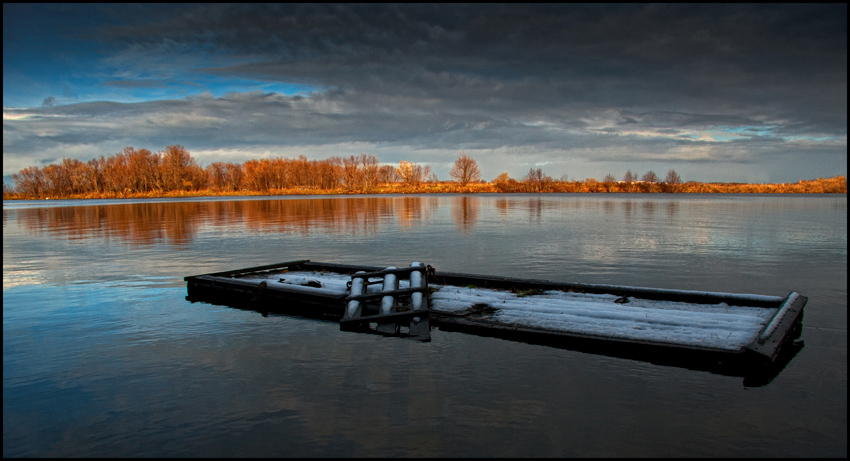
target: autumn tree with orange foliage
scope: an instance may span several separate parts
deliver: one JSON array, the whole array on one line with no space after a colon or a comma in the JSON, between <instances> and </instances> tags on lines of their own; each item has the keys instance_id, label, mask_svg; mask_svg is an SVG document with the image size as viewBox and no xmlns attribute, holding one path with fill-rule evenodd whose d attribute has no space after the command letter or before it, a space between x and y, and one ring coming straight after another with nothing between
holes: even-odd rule
<instances>
[{"instance_id":1,"label":"autumn tree with orange foliage","mask_svg":"<svg viewBox=\"0 0 850 461\"><path fill-rule=\"evenodd\" d=\"M208 184L214 191L228 191L233 192L242 189L243 173L242 166L234 163L215 162L205 169L208 180Z\"/></svg>"},{"instance_id":2,"label":"autumn tree with orange foliage","mask_svg":"<svg viewBox=\"0 0 850 461\"><path fill-rule=\"evenodd\" d=\"M397 171L400 180L407 185L412 186L420 185L430 174L430 166L423 166L402 160L399 164Z\"/></svg>"}]
</instances>

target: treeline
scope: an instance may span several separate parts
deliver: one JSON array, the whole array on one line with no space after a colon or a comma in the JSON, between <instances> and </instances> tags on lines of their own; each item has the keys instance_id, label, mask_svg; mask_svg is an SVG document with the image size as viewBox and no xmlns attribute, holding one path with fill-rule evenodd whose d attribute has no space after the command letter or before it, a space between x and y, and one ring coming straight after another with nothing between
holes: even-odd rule
<instances>
[{"instance_id":1,"label":"treeline","mask_svg":"<svg viewBox=\"0 0 850 461\"><path fill-rule=\"evenodd\" d=\"M629 170L621 181L610 174L600 181L593 178L582 180L555 180L545 174L539 169L532 169L520 181L511 178L504 172L491 183L496 192L609 193L847 193L846 176L838 176L826 179L806 180L795 183L761 184L735 183L706 183L691 181L683 182L678 174L672 168L662 180L651 170L639 178Z\"/></svg>"},{"instance_id":2,"label":"treeline","mask_svg":"<svg viewBox=\"0 0 850 461\"><path fill-rule=\"evenodd\" d=\"M213 193L264 192L301 188L317 190L371 191L377 184L400 182L416 185L426 180L430 174L429 168L403 161L398 167L381 164L375 155L350 156L345 158L333 157L323 160L308 160L303 156L294 159L284 158L249 160L242 164L216 162L202 169L183 146L172 145L155 154L149 150L127 147L115 155L82 162L76 159L63 159L61 163L40 167L28 167L13 175L14 190L4 190L4 197L9 193L19 195L23 198L156 195L177 192L191 192L208 191Z\"/></svg>"},{"instance_id":3,"label":"treeline","mask_svg":"<svg viewBox=\"0 0 850 461\"><path fill-rule=\"evenodd\" d=\"M477 192L570 192L577 193L600 192L757 193L846 193L846 178L842 176L790 184L753 184L684 182L672 168L662 181L652 170L640 177L629 170L621 181L609 174L601 181L591 178L583 180L552 179L540 169L531 169L521 180L514 179L504 172L491 182L483 182L476 161L461 153L449 174L454 181L440 181L430 170L430 166L401 161L398 166L382 164L376 156L364 154L346 157L333 157L322 160L309 160L305 157L251 160L241 163L215 162L205 168L201 167L183 146L171 145L158 152L127 147L117 154L84 162L74 159L64 159L58 164L26 168L13 175L14 189L4 185L4 199L81 198L144 197L184 195L212 195L356 193Z\"/></svg>"}]
</instances>

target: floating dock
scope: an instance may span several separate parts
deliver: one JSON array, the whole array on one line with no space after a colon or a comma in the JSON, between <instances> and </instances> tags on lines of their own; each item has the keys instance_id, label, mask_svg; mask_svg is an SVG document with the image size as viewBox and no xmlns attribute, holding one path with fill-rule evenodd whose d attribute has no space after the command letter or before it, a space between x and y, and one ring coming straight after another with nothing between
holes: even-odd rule
<instances>
[{"instance_id":1,"label":"floating dock","mask_svg":"<svg viewBox=\"0 0 850 461\"><path fill-rule=\"evenodd\" d=\"M189 301L201 301L267 312L272 311L339 321L341 330L400 336L429 342L432 327L590 352L737 375L748 374L755 368L788 360L799 350L803 313L807 298L791 291L786 297L561 282L443 272L418 262L405 267L362 266L297 260L257 267L185 277Z\"/></svg>"}]
</instances>

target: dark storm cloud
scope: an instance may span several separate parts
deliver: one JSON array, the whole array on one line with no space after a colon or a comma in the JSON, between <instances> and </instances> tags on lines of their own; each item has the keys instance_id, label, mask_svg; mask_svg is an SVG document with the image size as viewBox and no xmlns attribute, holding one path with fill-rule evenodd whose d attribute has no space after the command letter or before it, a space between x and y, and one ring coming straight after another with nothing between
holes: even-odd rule
<instances>
[{"instance_id":1,"label":"dark storm cloud","mask_svg":"<svg viewBox=\"0 0 850 461\"><path fill-rule=\"evenodd\" d=\"M196 76L311 85L317 90L301 97L258 91L175 98L121 105L89 103L36 109L25 119L11 117L3 129L16 130L3 145L23 150L32 140L115 146L124 141L151 147L180 142L196 150L281 148L351 143L405 153L432 152L420 162L450 162L459 150L476 151L519 172L534 164L605 163L605 167L651 162L717 164L758 162L773 152L794 151L799 158L821 149L832 171L846 166L846 5L291 5L191 5L185 6L113 5L98 11L117 20L79 32L79 36L98 42L104 51L100 71L114 76L102 84L114 88L159 88ZM783 166L793 176L792 154Z\"/></svg>"},{"instance_id":2,"label":"dark storm cloud","mask_svg":"<svg viewBox=\"0 0 850 461\"><path fill-rule=\"evenodd\" d=\"M562 94L588 86L616 88L621 85L658 89L679 86L682 93L703 98L721 86L742 93L773 85L798 85L815 75L819 85L842 80L846 59L846 25L842 6L644 6L564 6L518 5L462 6L428 5L401 6L311 5L262 6L226 5L199 6L150 22L109 28L101 38L157 53L198 51L247 61L238 65L220 67L217 71L247 74L355 88L416 88L425 93L445 85L450 89L483 86L492 89L497 83L547 85ZM596 99L600 94L583 92L583 98ZM647 78L667 76L655 81Z\"/></svg>"},{"instance_id":3,"label":"dark storm cloud","mask_svg":"<svg viewBox=\"0 0 850 461\"><path fill-rule=\"evenodd\" d=\"M800 117L819 119L822 133L842 134L846 115L834 99L846 97L846 19L841 6L711 6L630 5L616 6L476 5L458 6L434 5L277 5L273 6L207 5L139 25L110 27L108 37L153 53L209 53L238 64L207 67L208 73L311 84L340 90L333 96L363 109L448 111L495 113L508 117L544 115L574 117L590 108L617 108L699 112L729 117L728 123L757 114L776 114L792 124Z\"/></svg>"}]
</instances>

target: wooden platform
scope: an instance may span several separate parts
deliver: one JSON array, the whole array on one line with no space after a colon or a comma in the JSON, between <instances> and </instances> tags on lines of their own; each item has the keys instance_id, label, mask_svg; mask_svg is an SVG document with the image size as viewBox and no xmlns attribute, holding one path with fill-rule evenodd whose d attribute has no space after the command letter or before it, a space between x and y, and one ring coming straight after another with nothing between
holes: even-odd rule
<instances>
[{"instance_id":1,"label":"wooden platform","mask_svg":"<svg viewBox=\"0 0 850 461\"><path fill-rule=\"evenodd\" d=\"M561 282L443 272L421 263L400 268L327 263L298 260L256 267L186 277L189 301L201 301L266 312L272 311L339 321L340 329L406 337L429 341L431 327L596 353L742 376L753 374L754 366L782 367L802 345L793 341L800 336L806 297L793 292L784 297Z\"/></svg>"}]
</instances>

